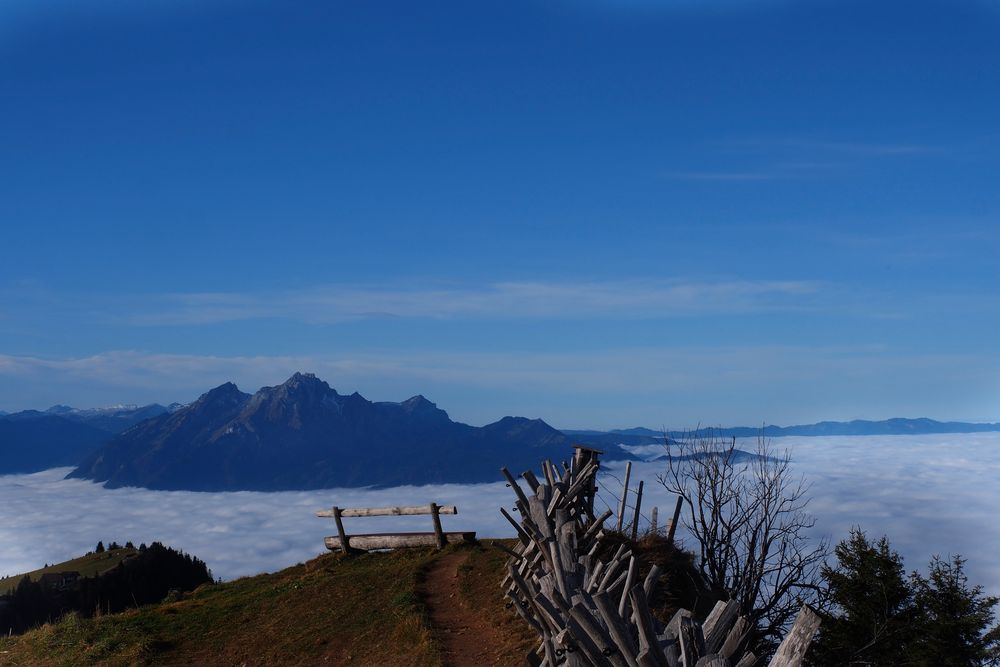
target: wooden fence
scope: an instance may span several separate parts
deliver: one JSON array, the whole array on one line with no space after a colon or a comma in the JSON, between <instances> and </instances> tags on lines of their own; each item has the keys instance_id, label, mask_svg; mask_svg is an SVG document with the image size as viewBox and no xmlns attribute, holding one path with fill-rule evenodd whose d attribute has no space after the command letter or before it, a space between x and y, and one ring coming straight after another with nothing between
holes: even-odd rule
<instances>
[{"instance_id":1,"label":"wooden fence","mask_svg":"<svg viewBox=\"0 0 1000 667\"><path fill-rule=\"evenodd\" d=\"M595 517L593 506L600 452L578 448L572 463L558 467L547 461L543 463L544 484L530 471L521 475L529 490L527 494L506 468L502 471L517 498L518 521L505 509L500 510L517 532L519 543L510 553L507 575L502 584L516 611L537 633L541 644L526 657L530 665L578 667L751 667L759 658L745 648L752 631L746 618L739 616L736 602L719 602L703 624L695 620L689 610L679 610L665 626L650 614L648 599L659 581L660 570L655 564L647 576L639 582L637 560L626 542L609 557L600 557L604 522L613 515L609 510ZM819 623L819 617L804 605L769 667L799 667ZM619 508L619 529L624 510Z\"/></svg>"}]
</instances>

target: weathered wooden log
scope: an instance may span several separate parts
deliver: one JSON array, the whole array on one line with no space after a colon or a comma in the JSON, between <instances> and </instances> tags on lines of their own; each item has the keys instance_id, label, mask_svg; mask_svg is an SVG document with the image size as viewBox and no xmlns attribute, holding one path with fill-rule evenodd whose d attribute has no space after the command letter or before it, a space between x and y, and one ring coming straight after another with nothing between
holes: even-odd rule
<instances>
[{"instance_id":1,"label":"weathered wooden log","mask_svg":"<svg viewBox=\"0 0 1000 667\"><path fill-rule=\"evenodd\" d=\"M524 554L516 551L499 542L495 541L490 543L493 547L505 552L515 562L520 562L524 558Z\"/></svg>"},{"instance_id":2,"label":"weathered wooden log","mask_svg":"<svg viewBox=\"0 0 1000 667\"><path fill-rule=\"evenodd\" d=\"M659 640L654 624L654 620L651 614L644 594L640 585L636 585L629 592L632 609L632 619L637 629L640 652L644 649L658 667L669 667L664 654L660 647Z\"/></svg>"},{"instance_id":3,"label":"weathered wooden log","mask_svg":"<svg viewBox=\"0 0 1000 667\"><path fill-rule=\"evenodd\" d=\"M527 498L515 479L506 467L502 467L501 472L507 480L508 484L512 489L517 497L518 501L522 504L525 509L527 508Z\"/></svg>"},{"instance_id":4,"label":"weathered wooden log","mask_svg":"<svg viewBox=\"0 0 1000 667\"><path fill-rule=\"evenodd\" d=\"M625 561L626 546L623 544L620 548L618 554L612 559L607 567L597 589L599 591L606 590L618 575L619 570L623 565ZM630 555L632 552L626 552Z\"/></svg>"},{"instance_id":5,"label":"weathered wooden log","mask_svg":"<svg viewBox=\"0 0 1000 667\"><path fill-rule=\"evenodd\" d=\"M601 617L618 649L630 667L639 667L635 657L638 651L638 644L634 641L628 628L621 616L614 607L609 596L605 593L598 593L592 597Z\"/></svg>"},{"instance_id":6,"label":"weathered wooden log","mask_svg":"<svg viewBox=\"0 0 1000 667\"><path fill-rule=\"evenodd\" d=\"M546 460L542 462L542 467L543 475L546 480L546 485L551 488L554 488L555 484L555 479L552 472L552 465L550 461Z\"/></svg>"},{"instance_id":7,"label":"weathered wooden log","mask_svg":"<svg viewBox=\"0 0 1000 667\"><path fill-rule=\"evenodd\" d=\"M532 544L532 538L524 529L520 523L513 519L513 517L507 512L505 508L500 508L501 513L515 529L521 542L526 546Z\"/></svg>"},{"instance_id":8,"label":"weathered wooden log","mask_svg":"<svg viewBox=\"0 0 1000 667\"><path fill-rule=\"evenodd\" d=\"M626 466L622 494L619 504L616 529L618 533L622 532L623 528L624 515L626 506L626 501L628 493L628 487L631 471L631 461L627 461Z\"/></svg>"},{"instance_id":9,"label":"weathered wooden log","mask_svg":"<svg viewBox=\"0 0 1000 667\"><path fill-rule=\"evenodd\" d=\"M566 619L566 625L572 636L576 640L576 644L587 659L587 664L594 667L614 667L608 658L603 653L602 648L594 641L586 630L582 627L577 619L573 614L571 609L569 616Z\"/></svg>"},{"instance_id":10,"label":"weathered wooden log","mask_svg":"<svg viewBox=\"0 0 1000 667\"><path fill-rule=\"evenodd\" d=\"M680 625L683 619L692 617L692 614L689 610L681 608L675 613L665 628L662 634L665 640L670 641L675 641L679 638L680 632Z\"/></svg>"},{"instance_id":11,"label":"weathered wooden log","mask_svg":"<svg viewBox=\"0 0 1000 667\"><path fill-rule=\"evenodd\" d=\"M667 539L669 544L673 544L678 523L683 504L683 497L678 496L676 502L674 511L668 531Z\"/></svg>"},{"instance_id":12,"label":"weathered wooden log","mask_svg":"<svg viewBox=\"0 0 1000 667\"><path fill-rule=\"evenodd\" d=\"M613 514L611 510L607 510L590 524L581 539L581 543L587 543L592 539L596 538L598 532L601 531L604 522Z\"/></svg>"},{"instance_id":13,"label":"weathered wooden log","mask_svg":"<svg viewBox=\"0 0 1000 667\"><path fill-rule=\"evenodd\" d=\"M638 533L640 516L641 516L640 512L643 490L643 480L640 480L638 485L633 519L631 529L631 539L634 543L637 539Z\"/></svg>"},{"instance_id":14,"label":"weathered wooden log","mask_svg":"<svg viewBox=\"0 0 1000 667\"><path fill-rule=\"evenodd\" d=\"M628 596L634 582L637 573L638 561L633 555L630 560L626 579L624 583L624 591L619 601L618 612L619 616L625 617L625 612L628 601Z\"/></svg>"},{"instance_id":15,"label":"weathered wooden log","mask_svg":"<svg viewBox=\"0 0 1000 667\"><path fill-rule=\"evenodd\" d=\"M512 606L515 610L528 624L534 628L537 633L542 634L548 632L537 619L535 615L526 602L513 593L509 593L512 601Z\"/></svg>"},{"instance_id":16,"label":"weathered wooden log","mask_svg":"<svg viewBox=\"0 0 1000 667\"><path fill-rule=\"evenodd\" d=\"M609 663L615 667L628 667L628 663L605 627L595 619L589 608L583 604L577 603L570 609L570 615L598 648Z\"/></svg>"},{"instance_id":17,"label":"weathered wooden log","mask_svg":"<svg viewBox=\"0 0 1000 667\"><path fill-rule=\"evenodd\" d=\"M730 600L726 602L719 601L703 625L706 654L712 654L719 653L729 633L738 616L739 606L735 600Z\"/></svg>"},{"instance_id":18,"label":"weathered wooden log","mask_svg":"<svg viewBox=\"0 0 1000 667\"><path fill-rule=\"evenodd\" d=\"M679 629L679 635L678 639L679 643L681 659L681 664L685 667L694 667L699 657L705 653L705 648L703 635L701 626L690 617L681 618Z\"/></svg>"},{"instance_id":19,"label":"weathered wooden log","mask_svg":"<svg viewBox=\"0 0 1000 667\"><path fill-rule=\"evenodd\" d=\"M695 667L731 667L730 661L726 658L720 655L714 654L703 656L695 663Z\"/></svg>"},{"instance_id":20,"label":"weathered wooden log","mask_svg":"<svg viewBox=\"0 0 1000 667\"><path fill-rule=\"evenodd\" d=\"M553 637L553 642L558 648L556 649L557 663L564 667L589 667L576 641L575 641L568 627Z\"/></svg>"},{"instance_id":21,"label":"weathered wooden log","mask_svg":"<svg viewBox=\"0 0 1000 667\"><path fill-rule=\"evenodd\" d=\"M643 587L644 592L647 598L651 598L656 585L659 581L659 577L661 573L661 569L659 566L654 564L651 568L644 582Z\"/></svg>"},{"instance_id":22,"label":"weathered wooden log","mask_svg":"<svg viewBox=\"0 0 1000 667\"><path fill-rule=\"evenodd\" d=\"M730 630L719 652L722 655L730 659L734 658L743 647L749 635L751 629L749 623L745 617L739 616Z\"/></svg>"},{"instance_id":23,"label":"weathered wooden log","mask_svg":"<svg viewBox=\"0 0 1000 667\"><path fill-rule=\"evenodd\" d=\"M803 605L791 629L786 635L768 666L771 667L799 667L812 640L820 624L820 617L807 605Z\"/></svg>"},{"instance_id":24,"label":"weathered wooden log","mask_svg":"<svg viewBox=\"0 0 1000 667\"><path fill-rule=\"evenodd\" d=\"M528 483L529 487L533 493L536 493L541 485L532 471L529 470L522 473L521 475L525 480Z\"/></svg>"}]
</instances>

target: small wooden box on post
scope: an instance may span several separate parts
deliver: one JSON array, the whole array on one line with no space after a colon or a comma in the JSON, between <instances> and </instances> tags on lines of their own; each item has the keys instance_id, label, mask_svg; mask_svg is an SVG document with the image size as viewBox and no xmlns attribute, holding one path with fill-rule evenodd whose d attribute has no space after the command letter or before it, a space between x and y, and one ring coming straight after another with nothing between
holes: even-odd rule
<instances>
[{"instance_id":1,"label":"small wooden box on post","mask_svg":"<svg viewBox=\"0 0 1000 667\"><path fill-rule=\"evenodd\" d=\"M440 549L450 543L470 542L475 540L475 531L449 532L443 531L439 514L458 514L456 506L442 506L432 501L429 505L373 508L342 508L335 506L328 510L323 510L316 513L316 517L335 518L338 535L326 537L324 541L327 548L331 550L340 550L346 553L382 549L433 547ZM434 532L419 532L347 535L342 519L346 517L366 517L424 515L432 515Z\"/></svg>"}]
</instances>

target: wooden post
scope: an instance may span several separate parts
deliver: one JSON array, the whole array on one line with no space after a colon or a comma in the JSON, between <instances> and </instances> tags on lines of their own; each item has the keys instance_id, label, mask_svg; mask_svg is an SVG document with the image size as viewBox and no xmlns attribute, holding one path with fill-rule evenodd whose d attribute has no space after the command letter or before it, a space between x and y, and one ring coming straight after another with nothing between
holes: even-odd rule
<instances>
[{"instance_id":1,"label":"wooden post","mask_svg":"<svg viewBox=\"0 0 1000 667\"><path fill-rule=\"evenodd\" d=\"M631 469L631 461L626 463L626 467L622 494L619 505L616 531L622 533L625 508Z\"/></svg>"},{"instance_id":2,"label":"wooden post","mask_svg":"<svg viewBox=\"0 0 1000 667\"><path fill-rule=\"evenodd\" d=\"M335 505L332 509L333 514L336 524L339 538L341 542L341 549L344 554L350 553L350 548L347 536L342 522L341 509Z\"/></svg>"},{"instance_id":3,"label":"wooden post","mask_svg":"<svg viewBox=\"0 0 1000 667\"><path fill-rule=\"evenodd\" d=\"M643 482L641 479L638 486L631 533L631 539L633 542L637 539L640 515L640 510L643 488Z\"/></svg>"},{"instance_id":4,"label":"wooden post","mask_svg":"<svg viewBox=\"0 0 1000 667\"><path fill-rule=\"evenodd\" d=\"M668 543L673 544L674 538L682 507L683 500L682 496L678 496L672 520L668 530L668 535L667 537Z\"/></svg>"},{"instance_id":5,"label":"wooden post","mask_svg":"<svg viewBox=\"0 0 1000 667\"><path fill-rule=\"evenodd\" d=\"M440 550L445 547L446 543L442 528L439 511L439 507L436 503L432 502L430 504L430 509L433 520L434 531L437 543L437 548Z\"/></svg>"},{"instance_id":6,"label":"wooden post","mask_svg":"<svg viewBox=\"0 0 1000 667\"><path fill-rule=\"evenodd\" d=\"M651 511L651 527L650 532L654 534L658 533L658 507L654 506Z\"/></svg>"}]
</instances>

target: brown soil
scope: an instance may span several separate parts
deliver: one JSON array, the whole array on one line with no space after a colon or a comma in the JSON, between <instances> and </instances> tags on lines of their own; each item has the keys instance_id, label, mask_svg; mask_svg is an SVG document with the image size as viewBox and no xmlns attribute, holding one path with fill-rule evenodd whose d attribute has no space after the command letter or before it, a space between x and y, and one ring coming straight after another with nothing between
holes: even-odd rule
<instances>
[{"instance_id":1,"label":"brown soil","mask_svg":"<svg viewBox=\"0 0 1000 667\"><path fill-rule=\"evenodd\" d=\"M444 554L433 562L426 571L421 591L424 602L427 607L433 631L443 649L444 664L450 667L483 667L489 665L511 665L511 657L507 650L511 638L499 632L496 617L488 615L493 605L473 604L461 590L462 574L467 576L469 568L466 564L472 554L467 550Z\"/></svg>"}]
</instances>

